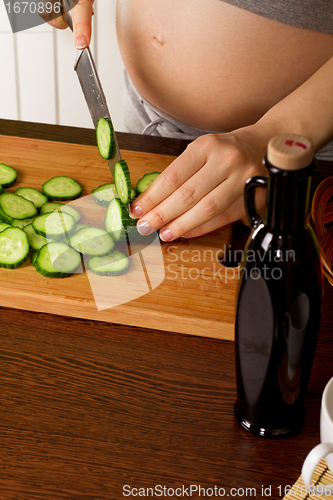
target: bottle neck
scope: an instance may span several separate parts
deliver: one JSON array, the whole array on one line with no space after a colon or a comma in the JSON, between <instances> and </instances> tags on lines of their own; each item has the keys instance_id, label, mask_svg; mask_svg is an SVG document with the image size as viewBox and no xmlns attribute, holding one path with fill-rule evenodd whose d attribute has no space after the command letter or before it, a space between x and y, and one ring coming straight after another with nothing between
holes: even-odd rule
<instances>
[{"instance_id":1,"label":"bottle neck","mask_svg":"<svg viewBox=\"0 0 333 500\"><path fill-rule=\"evenodd\" d=\"M290 171L279 169L271 165L266 158L266 165L269 172L267 190L267 199L265 219L265 225L270 229L286 233L290 233L304 228L308 211L309 200L311 184L311 175L313 170L314 164L301 170L295 171Z\"/></svg>"}]
</instances>

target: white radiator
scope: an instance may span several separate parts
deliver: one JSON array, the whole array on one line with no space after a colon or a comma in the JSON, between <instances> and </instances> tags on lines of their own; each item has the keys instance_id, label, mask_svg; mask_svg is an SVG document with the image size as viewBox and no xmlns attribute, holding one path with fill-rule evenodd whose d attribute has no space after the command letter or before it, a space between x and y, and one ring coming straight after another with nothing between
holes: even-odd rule
<instances>
[{"instance_id":1,"label":"white radiator","mask_svg":"<svg viewBox=\"0 0 333 500\"><path fill-rule=\"evenodd\" d=\"M13 34L11 30L4 3L0 0L0 118L92 128L92 123L74 67L77 52L74 46L73 37L71 30L57 30L45 23L32 29ZM116 131L122 130L121 109L121 100L123 81L123 67L116 39L115 24L115 12L116 0L97 0L94 4L92 51Z\"/></svg>"}]
</instances>

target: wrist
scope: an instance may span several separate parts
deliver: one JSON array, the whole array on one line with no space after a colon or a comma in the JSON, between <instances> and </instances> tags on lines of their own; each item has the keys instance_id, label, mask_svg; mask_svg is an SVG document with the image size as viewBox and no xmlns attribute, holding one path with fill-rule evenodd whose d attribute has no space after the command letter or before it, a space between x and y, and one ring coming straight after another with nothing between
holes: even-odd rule
<instances>
[{"instance_id":1,"label":"wrist","mask_svg":"<svg viewBox=\"0 0 333 500\"><path fill-rule=\"evenodd\" d=\"M311 142L314 148L316 153L326 144L332 140L333 128L333 120L330 106L327 102L323 103L318 103L314 95L315 89L311 88L311 93L307 87L307 92L301 91L303 86L289 95L266 112L258 121L255 125L263 128L267 128L268 131L276 129L277 134L292 133L307 137ZM317 93L320 94L317 89Z\"/></svg>"},{"instance_id":2,"label":"wrist","mask_svg":"<svg viewBox=\"0 0 333 500\"><path fill-rule=\"evenodd\" d=\"M254 149L255 148L258 154L262 158L266 155L268 143L272 137L285 133L283 126L280 122L274 119L264 119L262 118L256 122L256 123L238 130L236 132L249 134L253 137L251 142Z\"/></svg>"}]
</instances>

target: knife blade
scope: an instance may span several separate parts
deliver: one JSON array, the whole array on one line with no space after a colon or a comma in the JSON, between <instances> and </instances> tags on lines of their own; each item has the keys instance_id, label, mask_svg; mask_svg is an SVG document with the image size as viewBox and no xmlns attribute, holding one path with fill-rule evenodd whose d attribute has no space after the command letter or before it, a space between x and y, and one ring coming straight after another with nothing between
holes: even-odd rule
<instances>
[{"instance_id":1,"label":"knife blade","mask_svg":"<svg viewBox=\"0 0 333 500\"><path fill-rule=\"evenodd\" d=\"M74 67L83 91L95 129L99 118L103 117L108 119L112 123L113 135L115 144L113 157L107 161L111 174L114 180L114 167L116 162L122 160L117 139L112 122L111 116L108 108L107 103L92 54L89 47L79 51ZM71 0L62 0L62 15L71 30L73 31L72 17L70 11L78 2Z\"/></svg>"}]
</instances>

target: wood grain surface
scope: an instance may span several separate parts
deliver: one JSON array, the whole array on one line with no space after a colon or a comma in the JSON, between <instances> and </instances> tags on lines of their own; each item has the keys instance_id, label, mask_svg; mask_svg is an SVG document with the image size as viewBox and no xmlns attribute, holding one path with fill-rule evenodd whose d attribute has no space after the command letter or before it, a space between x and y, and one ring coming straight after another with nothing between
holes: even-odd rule
<instances>
[{"instance_id":1,"label":"wood grain surface","mask_svg":"<svg viewBox=\"0 0 333 500\"><path fill-rule=\"evenodd\" d=\"M164 484L170 488L195 485L205 488L220 486L230 496L231 488L256 488L256 498L264 498L260 488L271 486L271 499L281 498L278 487L292 485L299 477L303 461L310 449L319 442L319 419L320 399L325 384L333 373L332 363L333 355L332 325L333 296L327 285L322 326L306 402L306 419L302 433L287 439L274 440L255 437L240 428L234 417L235 385L233 342L175 334L86 320L2 308L0 328L0 409L0 500L7 500L75 500L121 500L124 485L143 489ZM192 498L209 498L195 493Z\"/></svg>"},{"instance_id":2,"label":"wood grain surface","mask_svg":"<svg viewBox=\"0 0 333 500\"><path fill-rule=\"evenodd\" d=\"M320 332L306 400L306 415L304 427L299 434L287 439L274 440L255 437L240 428L234 417L235 385L234 344L229 341L155 330L87 319L73 318L57 314L47 314L0 306L0 500L119 500L136 496L124 496L124 484L134 488L147 488L159 485L174 488L203 487L210 496L193 492L192 499L220 498L207 489L216 487L225 488L225 498L270 498L276 500L284 496L284 488L293 485L298 479L305 456L319 441L319 420L321 395L325 385L333 374L333 289L326 281ZM18 134L41 139L66 139L63 128L32 124L17 123L0 120L0 132L14 136ZM87 138L92 132L72 129L69 140ZM127 136L129 149L140 149L140 138ZM178 155L180 144L165 139L166 148ZM159 142L150 137L147 141L156 154L159 150ZM191 498L187 495L170 497L163 494L158 498Z\"/></svg>"},{"instance_id":3,"label":"wood grain surface","mask_svg":"<svg viewBox=\"0 0 333 500\"><path fill-rule=\"evenodd\" d=\"M97 277L88 270L86 258L83 268L66 280L46 278L37 273L29 261L16 270L0 269L0 297L2 305L40 312L57 313L72 317L84 318L169 331L233 340L234 300L238 269L228 269L221 265L218 258L222 250L228 247L231 237L231 225L205 236L189 240L178 240L169 244L160 242L157 235L154 243L145 248L133 242L130 249L130 271L124 275L117 277ZM99 155L97 147L16 137L0 136L0 161L14 167L18 172L17 183L7 190L13 193L18 187L27 186L41 190L43 182L57 175L65 175L75 178L82 186L82 197L69 203L83 214L81 222L103 227L106 209L95 204L90 193L96 187L112 180L107 164ZM125 150L122 155L130 167L132 186L147 172L162 171L170 164L174 156ZM119 247L127 253L127 246L123 244Z\"/></svg>"}]
</instances>

